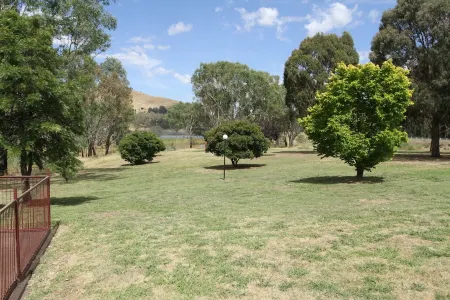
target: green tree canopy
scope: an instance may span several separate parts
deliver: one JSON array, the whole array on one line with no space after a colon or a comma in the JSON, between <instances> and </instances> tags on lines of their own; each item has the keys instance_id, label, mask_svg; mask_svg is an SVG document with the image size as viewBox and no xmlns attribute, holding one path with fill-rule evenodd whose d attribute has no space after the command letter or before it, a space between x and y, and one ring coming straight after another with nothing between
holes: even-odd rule
<instances>
[{"instance_id":1,"label":"green tree canopy","mask_svg":"<svg viewBox=\"0 0 450 300\"><path fill-rule=\"evenodd\" d=\"M303 117L307 115L308 110L315 102L316 92L322 90L330 75L339 63L352 64L357 64L359 61L359 57L354 45L352 37L348 32L344 32L341 38L334 34L325 34L319 33L302 41L298 49L295 49L285 64L284 77L284 85L287 91L286 98L286 104L294 113L295 117Z\"/></svg>"},{"instance_id":2,"label":"green tree canopy","mask_svg":"<svg viewBox=\"0 0 450 300\"><path fill-rule=\"evenodd\" d=\"M106 59L99 65L101 73L104 76L109 76L113 74L117 75L118 79L122 80L126 85L129 85L129 82L127 78L127 72L119 59L112 57L106 57Z\"/></svg>"},{"instance_id":3,"label":"green tree canopy","mask_svg":"<svg viewBox=\"0 0 450 300\"><path fill-rule=\"evenodd\" d=\"M372 62L380 64L389 59L396 65L409 68L416 92L414 96L417 110L429 119L431 124L432 150L432 156L439 157L440 153L439 141L440 135L440 128L444 121L448 121L450 106L450 0L399 0L394 8L384 12L379 30L372 42L372 51L370 58Z\"/></svg>"},{"instance_id":4,"label":"green tree canopy","mask_svg":"<svg viewBox=\"0 0 450 300\"><path fill-rule=\"evenodd\" d=\"M219 126L208 131L205 135L205 139L207 143L206 152L210 152L218 156L224 155L232 161L232 165L236 167L240 159L251 159L260 157L268 150L270 143L265 137L258 125L247 121L230 121L224 123ZM228 140L224 141L223 137L224 133L228 136Z\"/></svg>"},{"instance_id":5,"label":"green tree canopy","mask_svg":"<svg viewBox=\"0 0 450 300\"><path fill-rule=\"evenodd\" d=\"M202 64L195 72L192 78L193 89L197 99L203 106L206 114L213 126L216 126L225 121L234 120L248 120L259 123L264 118L272 111L274 105L283 104L283 99L285 94L284 87L279 84L279 77L271 75L265 72L258 71L251 69L246 65L222 61L214 63Z\"/></svg>"},{"instance_id":6,"label":"green tree canopy","mask_svg":"<svg viewBox=\"0 0 450 300\"><path fill-rule=\"evenodd\" d=\"M13 148L20 151L20 166L22 175L30 175L34 164L41 168L47 163L54 164L61 170L73 167L79 163L76 158L78 148L75 142L75 135L82 134L83 130L83 120L81 99L74 97L72 92L73 88L72 82L63 81L63 75L60 71L61 60L56 51L52 46L53 31L40 16L28 17L20 16L16 11L0 11L0 125L1 143L8 148Z\"/></svg>"},{"instance_id":7,"label":"green tree canopy","mask_svg":"<svg viewBox=\"0 0 450 300\"><path fill-rule=\"evenodd\" d=\"M407 135L401 128L407 107L412 104L411 100L412 92L409 88L411 84L407 76L408 72L399 67L395 67L389 60L383 64L381 68L371 63L365 65L351 66L339 65L323 92L319 92L317 96L317 102L310 110L310 115L303 118L301 122L319 154L325 157L338 157L351 166L356 167L357 175L361 179L365 170L369 171L381 162L388 160L392 157L395 149L407 140Z\"/></svg>"}]
</instances>

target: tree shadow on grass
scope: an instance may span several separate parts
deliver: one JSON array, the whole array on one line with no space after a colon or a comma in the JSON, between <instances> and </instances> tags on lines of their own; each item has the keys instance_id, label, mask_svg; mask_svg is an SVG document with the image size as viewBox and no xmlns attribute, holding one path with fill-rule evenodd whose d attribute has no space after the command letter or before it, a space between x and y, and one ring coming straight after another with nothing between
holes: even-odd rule
<instances>
[{"instance_id":1,"label":"tree shadow on grass","mask_svg":"<svg viewBox=\"0 0 450 300\"><path fill-rule=\"evenodd\" d=\"M229 171L240 170L245 169L249 169L263 167L267 165L265 164L238 164L237 167L233 167L232 165L227 164L225 167L226 170ZM212 170L221 170L225 169L223 165L215 165L217 166L212 166L204 167L205 169Z\"/></svg>"},{"instance_id":2,"label":"tree shadow on grass","mask_svg":"<svg viewBox=\"0 0 450 300\"><path fill-rule=\"evenodd\" d=\"M431 156L430 152L406 152L401 151L403 152L398 152L394 155L393 160L394 161L427 161L431 162L434 161L439 162L446 161L450 161L450 154L446 153L441 153L441 157L439 158L431 157Z\"/></svg>"},{"instance_id":3,"label":"tree shadow on grass","mask_svg":"<svg viewBox=\"0 0 450 300\"><path fill-rule=\"evenodd\" d=\"M320 176L316 177L303 178L289 182L294 183L298 183L321 184L373 184L385 182L383 177L377 177L373 176L367 177L363 177L362 179L358 179L354 176Z\"/></svg>"},{"instance_id":4,"label":"tree shadow on grass","mask_svg":"<svg viewBox=\"0 0 450 300\"><path fill-rule=\"evenodd\" d=\"M80 205L86 203L88 203L92 201L100 199L100 198L92 196L83 197L81 196L77 196L75 197L61 197L51 198L51 205L62 206L73 206Z\"/></svg>"},{"instance_id":5,"label":"tree shadow on grass","mask_svg":"<svg viewBox=\"0 0 450 300\"><path fill-rule=\"evenodd\" d=\"M288 150L284 151L280 151L274 152L272 153L283 154L319 154L316 151L312 150L299 150L291 151Z\"/></svg>"},{"instance_id":6,"label":"tree shadow on grass","mask_svg":"<svg viewBox=\"0 0 450 300\"><path fill-rule=\"evenodd\" d=\"M125 164L120 165L123 167L129 167L140 166L144 165L155 164L160 163L160 161L152 161L150 162L146 162L142 164L130 164L132 163Z\"/></svg>"},{"instance_id":7,"label":"tree shadow on grass","mask_svg":"<svg viewBox=\"0 0 450 300\"><path fill-rule=\"evenodd\" d=\"M73 183L83 181L109 181L114 180L121 177L118 173L124 171L124 168L91 168L80 171L75 178L71 179L68 183ZM57 184L66 183L64 179L60 176L51 179L52 184Z\"/></svg>"}]
</instances>

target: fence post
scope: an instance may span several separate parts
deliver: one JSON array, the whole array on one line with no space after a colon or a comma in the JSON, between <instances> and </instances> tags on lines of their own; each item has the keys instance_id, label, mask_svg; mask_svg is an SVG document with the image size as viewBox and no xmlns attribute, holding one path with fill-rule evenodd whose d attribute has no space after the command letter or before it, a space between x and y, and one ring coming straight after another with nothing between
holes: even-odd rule
<instances>
[{"instance_id":1,"label":"fence post","mask_svg":"<svg viewBox=\"0 0 450 300\"><path fill-rule=\"evenodd\" d=\"M48 225L47 229L50 229L51 227L51 206L50 189L50 176L47 177L46 186L47 190L46 194L47 200L48 218L47 227Z\"/></svg>"},{"instance_id":2,"label":"fence post","mask_svg":"<svg viewBox=\"0 0 450 300\"><path fill-rule=\"evenodd\" d=\"M21 270L20 249L20 242L19 221L19 207L17 199L17 188L14 188L14 204L15 224L15 230L14 228L15 233L15 237L16 255L16 266L17 278L20 279L21 277Z\"/></svg>"}]
</instances>

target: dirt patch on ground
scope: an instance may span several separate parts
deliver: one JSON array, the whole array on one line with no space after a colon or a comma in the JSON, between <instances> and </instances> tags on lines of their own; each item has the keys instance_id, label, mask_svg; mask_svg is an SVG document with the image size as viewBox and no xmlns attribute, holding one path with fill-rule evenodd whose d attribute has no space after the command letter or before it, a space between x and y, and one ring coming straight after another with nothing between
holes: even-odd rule
<instances>
[{"instance_id":1,"label":"dirt patch on ground","mask_svg":"<svg viewBox=\"0 0 450 300\"><path fill-rule=\"evenodd\" d=\"M414 248L420 246L429 246L433 245L433 242L425 240L418 238L412 237L408 235L396 235L392 237L385 240L384 243L385 245L399 249L400 252L403 256L410 257L412 256L414 252Z\"/></svg>"},{"instance_id":2,"label":"dirt patch on ground","mask_svg":"<svg viewBox=\"0 0 450 300\"><path fill-rule=\"evenodd\" d=\"M238 299L253 300L257 300L262 299L260 300L277 299L282 300L299 299L306 300L313 299L317 299L316 297L309 293L303 288L293 286L289 291L281 291L278 286L276 287L261 287L255 284L249 284L247 291L247 295Z\"/></svg>"},{"instance_id":3,"label":"dirt patch on ground","mask_svg":"<svg viewBox=\"0 0 450 300\"><path fill-rule=\"evenodd\" d=\"M146 277L145 276L144 271L135 267L133 267L128 269L125 273L115 274L110 274L107 279L102 282L102 285L105 290L112 290L116 289L118 290L122 290L134 284L138 285L139 284L143 283Z\"/></svg>"}]
</instances>

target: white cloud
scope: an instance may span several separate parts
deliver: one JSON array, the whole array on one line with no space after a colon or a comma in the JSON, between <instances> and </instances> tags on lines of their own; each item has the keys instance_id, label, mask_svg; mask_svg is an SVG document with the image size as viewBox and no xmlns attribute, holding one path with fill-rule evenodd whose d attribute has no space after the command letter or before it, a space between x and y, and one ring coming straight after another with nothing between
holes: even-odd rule
<instances>
[{"instance_id":1,"label":"white cloud","mask_svg":"<svg viewBox=\"0 0 450 300\"><path fill-rule=\"evenodd\" d=\"M370 11L368 15L372 23L377 23L379 20L380 15L380 11L379 11L375 9L374 9Z\"/></svg>"},{"instance_id":2,"label":"white cloud","mask_svg":"<svg viewBox=\"0 0 450 300\"><path fill-rule=\"evenodd\" d=\"M366 51L358 51L358 52L360 59L360 63L365 63L369 61L369 55L371 51L370 51L364 50Z\"/></svg>"},{"instance_id":3,"label":"white cloud","mask_svg":"<svg viewBox=\"0 0 450 300\"><path fill-rule=\"evenodd\" d=\"M163 50L168 50L172 47L169 45L159 45L157 46L158 50L165 51Z\"/></svg>"},{"instance_id":4,"label":"white cloud","mask_svg":"<svg viewBox=\"0 0 450 300\"><path fill-rule=\"evenodd\" d=\"M223 8L221 7L216 7L215 10L215 12L219 12L223 11Z\"/></svg>"},{"instance_id":5,"label":"white cloud","mask_svg":"<svg viewBox=\"0 0 450 300\"><path fill-rule=\"evenodd\" d=\"M248 12L243 8L236 8L235 10L240 13L243 25L235 25L235 28L239 31L251 31L253 27L257 26L264 27L276 27L277 33L277 38L281 40L285 39L283 36L283 32L285 31L287 23L297 22L301 22L306 19L302 17L292 16L280 17L279 12L276 8L262 7L257 10L253 12Z\"/></svg>"},{"instance_id":6,"label":"white cloud","mask_svg":"<svg viewBox=\"0 0 450 300\"><path fill-rule=\"evenodd\" d=\"M148 49L152 50L155 49L155 45L151 44L144 44L143 47L144 49Z\"/></svg>"},{"instance_id":7,"label":"white cloud","mask_svg":"<svg viewBox=\"0 0 450 300\"><path fill-rule=\"evenodd\" d=\"M149 57L144 48L140 46L134 46L130 47L121 49L121 52L113 54L108 55L104 54L100 54L98 57L100 58L113 57L118 59L124 64L129 66L140 67L147 69L153 68L163 63L160 60Z\"/></svg>"},{"instance_id":8,"label":"white cloud","mask_svg":"<svg viewBox=\"0 0 450 300\"><path fill-rule=\"evenodd\" d=\"M147 71L147 76L149 77L153 77L156 75L170 75L184 84L189 84L191 80L191 76L186 74L184 75L181 74L173 70L167 69L162 67L158 67Z\"/></svg>"},{"instance_id":9,"label":"white cloud","mask_svg":"<svg viewBox=\"0 0 450 300\"><path fill-rule=\"evenodd\" d=\"M132 43L136 43L134 44L143 43L151 43L154 38L152 37L148 37L136 36L134 37L133 37L127 42Z\"/></svg>"},{"instance_id":10,"label":"white cloud","mask_svg":"<svg viewBox=\"0 0 450 300\"><path fill-rule=\"evenodd\" d=\"M179 23L171 25L168 30L168 34L171 36L181 33L186 32L188 32L192 30L193 26L192 24L184 24L183 22L179 22Z\"/></svg>"},{"instance_id":11,"label":"white cloud","mask_svg":"<svg viewBox=\"0 0 450 300\"><path fill-rule=\"evenodd\" d=\"M149 37L135 36L128 40L128 44L129 43L135 44L135 46L132 46L127 49L138 49L140 48L142 53L142 49L153 50L157 49L162 51L170 49L170 45L156 45L151 42L156 38L154 37Z\"/></svg>"},{"instance_id":12,"label":"white cloud","mask_svg":"<svg viewBox=\"0 0 450 300\"><path fill-rule=\"evenodd\" d=\"M174 74L173 72L173 76L180 81L185 84L189 84L191 81L191 76L187 74L183 75L175 72Z\"/></svg>"},{"instance_id":13,"label":"white cloud","mask_svg":"<svg viewBox=\"0 0 450 300\"><path fill-rule=\"evenodd\" d=\"M308 31L308 36L312 36L319 32L325 33L330 31L334 29L342 28L346 26L352 22L353 16L357 9L357 4L352 10L343 4L336 2L337 3L332 3L326 11L319 8L315 7L314 8L313 16L308 16L309 23L304 26Z\"/></svg>"},{"instance_id":14,"label":"white cloud","mask_svg":"<svg viewBox=\"0 0 450 300\"><path fill-rule=\"evenodd\" d=\"M156 76L171 76L184 84L190 83L190 75L184 75L172 70L162 67L162 61L158 59L149 56L148 51L157 49L162 51L170 49L170 45L157 45L150 43L154 38L152 37L141 37L137 36L130 39L128 42L133 44L128 47L122 48L121 47L120 52L107 55L108 54L101 54L97 56L99 58L114 57L120 60L125 66L134 68L140 71L149 78L152 78Z\"/></svg>"}]
</instances>

